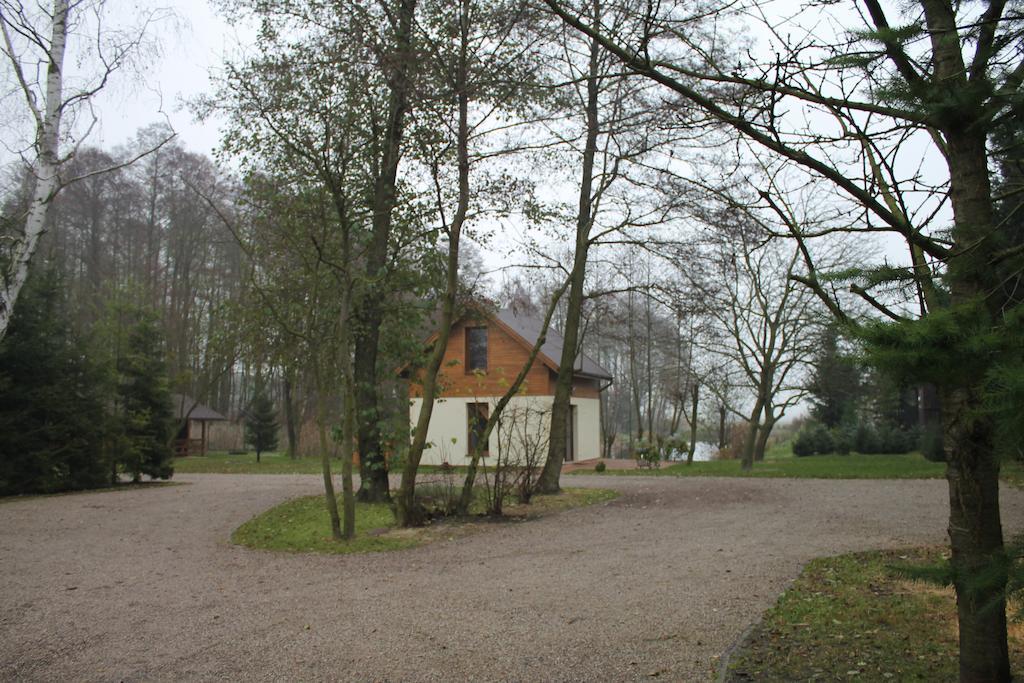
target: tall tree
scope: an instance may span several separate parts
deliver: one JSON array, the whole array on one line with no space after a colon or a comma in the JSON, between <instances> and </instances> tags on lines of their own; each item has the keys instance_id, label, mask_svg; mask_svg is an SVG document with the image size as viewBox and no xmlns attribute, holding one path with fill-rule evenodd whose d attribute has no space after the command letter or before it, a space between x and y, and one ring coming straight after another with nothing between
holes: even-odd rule
<instances>
[{"instance_id":1,"label":"tall tree","mask_svg":"<svg viewBox=\"0 0 1024 683\"><path fill-rule=\"evenodd\" d=\"M571 117L579 122L580 136L570 146L574 167L578 168L577 205L574 213L568 288L561 325L563 344L555 386L547 455L538 486L540 493L558 492L561 468L566 453L572 386L583 337L582 321L589 253L594 245L628 227L643 224L646 218L641 200L629 201L623 195L615 196L615 187L634 183L642 185L638 174L649 170L646 165L652 149L664 143L664 137L656 122L662 113L646 96L638 81L624 78L614 61L610 60L596 40L562 32L558 51L563 55L563 77L570 89ZM625 32L642 31L642 26L636 22L636 5L613 6L597 0L580 4L581 15L591 26L612 25Z\"/></svg>"},{"instance_id":2,"label":"tall tree","mask_svg":"<svg viewBox=\"0 0 1024 683\"><path fill-rule=\"evenodd\" d=\"M857 281L858 294L888 321L857 326L876 362L917 382L934 382L941 394L950 502L949 531L958 607L961 681L1009 681L1005 607L1006 563L999 506L997 434L1012 418L1005 408L992 412L985 404L1013 384L1020 361L1020 302L1005 285L1019 282L1024 251L1007 225L997 220L990 174L991 138L1003 121L1015 119L1023 95L1024 63L1017 48L1022 34L1021 20L1011 4L998 0L964 4L946 0L924 0L887 7L879 0L862 0L863 30L831 40L826 33L805 31L794 41L790 28L769 22L768 34L781 51L768 64L725 65L709 50L702 65L661 53L653 60L646 41L637 42L596 29L557 0L545 0L550 8L576 29L596 39L627 68L655 82L733 128L758 149L801 168L824 183L858 218L856 225L836 216L836 229L891 233L907 244L908 267L876 270ZM807 232L782 209L791 236L798 241L808 272L800 277L845 324L860 322L840 305L814 267L813 232ZM902 281L917 289L924 313L916 316L888 306L870 290ZM899 160L920 156L920 142L931 141L932 171L943 171L926 194L928 179L902 175ZM789 106L830 116L838 131L835 136L783 114ZM653 36L673 35L673 7L660 6L648 16ZM710 86L724 83L747 95L715 100ZM949 229L936 230L936 207L947 205L953 216ZM823 14L841 11L832 5L815 8ZM765 202L779 199L766 191ZM853 160L840 150L854 150Z\"/></svg>"},{"instance_id":3,"label":"tall tree","mask_svg":"<svg viewBox=\"0 0 1024 683\"><path fill-rule=\"evenodd\" d=\"M125 307L115 311L118 334L116 357L116 369L118 377L116 415L122 426L116 457L118 465L138 483L144 474L152 478L167 479L173 475L171 443L172 433L172 403L169 389L165 343L154 314L150 311L133 307Z\"/></svg>"},{"instance_id":4,"label":"tall tree","mask_svg":"<svg viewBox=\"0 0 1024 683\"><path fill-rule=\"evenodd\" d=\"M377 23L380 30L371 34L377 36L373 54L384 85L381 95L383 120L375 122L380 131L372 140L374 174L371 198L371 236L366 254L367 294L354 304L358 324L354 338L355 356L354 364L355 406L358 426L357 447L360 457L360 500L372 502L389 499L388 473L382 445L379 352L386 301L395 296L388 286L388 265L394 213L398 198L398 170L406 145L406 119L414 102L415 72L418 61L414 30L417 0L391 0L380 4L384 8L383 17Z\"/></svg>"}]
</instances>

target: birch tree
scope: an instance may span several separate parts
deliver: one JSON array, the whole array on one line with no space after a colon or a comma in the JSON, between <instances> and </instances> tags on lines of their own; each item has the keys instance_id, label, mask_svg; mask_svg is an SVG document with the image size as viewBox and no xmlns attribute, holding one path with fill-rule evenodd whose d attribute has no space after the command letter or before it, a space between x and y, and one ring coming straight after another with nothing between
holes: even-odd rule
<instances>
[{"instance_id":1,"label":"birch tree","mask_svg":"<svg viewBox=\"0 0 1024 683\"><path fill-rule=\"evenodd\" d=\"M151 24L161 19L162 13L150 13L135 27L125 30L106 30L103 2L74 2L55 0L50 11L19 2L4 0L0 5L0 32L3 38L2 53L12 76L11 91L16 93L32 132L30 145L16 151L28 165L32 187L31 195L20 230L4 236L0 258L0 339L5 335L14 308L42 236L47 228L47 217L53 202L62 188L82 177L62 177L62 170L98 121L91 102L108 84L113 76L138 57ZM85 59L98 67L92 76L68 79L66 63L70 47L72 59Z\"/></svg>"}]
</instances>

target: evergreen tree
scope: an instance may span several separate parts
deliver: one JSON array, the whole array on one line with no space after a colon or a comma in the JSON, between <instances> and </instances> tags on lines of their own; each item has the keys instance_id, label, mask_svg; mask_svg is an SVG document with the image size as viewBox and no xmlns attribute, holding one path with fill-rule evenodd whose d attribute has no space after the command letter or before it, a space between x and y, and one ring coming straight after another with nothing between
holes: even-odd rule
<instances>
[{"instance_id":1,"label":"evergreen tree","mask_svg":"<svg viewBox=\"0 0 1024 683\"><path fill-rule=\"evenodd\" d=\"M166 363L164 356L164 341L156 319L152 313L138 309L129 312L130 325L124 347L119 353L117 359L119 412L121 432L118 450L118 461L123 470L132 476L133 481L139 481L142 474L161 479L169 479L173 474L171 442L173 417Z\"/></svg>"},{"instance_id":2,"label":"evergreen tree","mask_svg":"<svg viewBox=\"0 0 1024 683\"><path fill-rule=\"evenodd\" d=\"M818 351L813 362L813 373L809 388L812 406L812 416L830 429L854 421L861 390L861 372L854 357L840 349L841 338L838 325L832 323L823 330Z\"/></svg>"},{"instance_id":3,"label":"evergreen tree","mask_svg":"<svg viewBox=\"0 0 1024 683\"><path fill-rule=\"evenodd\" d=\"M0 344L0 495L49 492L100 487L111 485L111 469L104 447L106 418L102 376L87 352L89 346L73 334L58 278L51 272L29 278L7 334Z\"/></svg>"},{"instance_id":4,"label":"evergreen tree","mask_svg":"<svg viewBox=\"0 0 1024 683\"><path fill-rule=\"evenodd\" d=\"M276 417L276 410L271 400L261 385L252 400L246 415L246 441L255 449L257 462L260 462L261 452L276 449L278 445L278 423Z\"/></svg>"}]
</instances>

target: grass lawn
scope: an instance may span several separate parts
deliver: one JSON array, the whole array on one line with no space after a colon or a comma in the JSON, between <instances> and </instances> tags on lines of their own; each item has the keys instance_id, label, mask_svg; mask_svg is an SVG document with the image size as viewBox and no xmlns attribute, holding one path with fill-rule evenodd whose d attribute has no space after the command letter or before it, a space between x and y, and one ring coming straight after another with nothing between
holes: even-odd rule
<instances>
[{"instance_id":1,"label":"grass lawn","mask_svg":"<svg viewBox=\"0 0 1024 683\"><path fill-rule=\"evenodd\" d=\"M259 474L321 474L321 461L319 457L305 457L292 460L282 453L261 453L261 462L257 464L254 452L241 455L232 455L222 452L212 452L205 456L194 456L174 459L174 472L183 474L194 473ZM332 460L332 466L340 470L340 460Z\"/></svg>"},{"instance_id":2,"label":"grass lawn","mask_svg":"<svg viewBox=\"0 0 1024 683\"><path fill-rule=\"evenodd\" d=\"M859 553L812 561L730 659L726 681L770 680L903 680L950 681L958 679L956 607L952 589L903 578L892 567L932 565L943 557L943 549L929 548L913 550ZM1019 673L1024 665L1024 626L1010 624L1011 668Z\"/></svg>"},{"instance_id":3,"label":"grass lawn","mask_svg":"<svg viewBox=\"0 0 1024 683\"><path fill-rule=\"evenodd\" d=\"M398 550L445 538L449 539L482 530L494 522L490 518L472 517L462 520L449 520L419 528L401 529L396 527L394 517L388 505L356 503L356 537L349 541L338 542L331 539L329 518L322 496L317 495L291 500L268 510L245 523L233 533L231 541L250 548L275 551L344 554ZM535 496L530 505L505 504L505 514L509 521L521 521L563 510L612 500L618 496L617 492L606 489L567 488L557 495Z\"/></svg>"},{"instance_id":4,"label":"grass lawn","mask_svg":"<svg viewBox=\"0 0 1024 683\"><path fill-rule=\"evenodd\" d=\"M943 478L945 469L944 463L930 462L918 453L901 455L823 455L798 458L782 455L775 457L767 455L764 461L755 463L751 472L742 472L739 460L728 460L704 462L663 464L661 468L650 470L646 469L606 470L602 475L621 476L705 476L863 479L934 478ZM586 469L571 474L591 474Z\"/></svg>"}]
</instances>

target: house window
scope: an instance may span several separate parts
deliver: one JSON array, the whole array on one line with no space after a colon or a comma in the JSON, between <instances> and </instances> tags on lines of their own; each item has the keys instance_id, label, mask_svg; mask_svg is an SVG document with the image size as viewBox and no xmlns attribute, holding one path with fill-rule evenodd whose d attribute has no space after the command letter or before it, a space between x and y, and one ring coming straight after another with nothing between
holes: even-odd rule
<instances>
[{"instance_id":1,"label":"house window","mask_svg":"<svg viewBox=\"0 0 1024 683\"><path fill-rule=\"evenodd\" d=\"M484 431L489 414L489 406L485 403L469 403L467 406L467 427L469 454L473 453L481 439ZM488 455L488 445L485 444L481 452L484 456Z\"/></svg>"},{"instance_id":2,"label":"house window","mask_svg":"<svg viewBox=\"0 0 1024 683\"><path fill-rule=\"evenodd\" d=\"M467 372L482 371L486 371L488 366L488 332L486 327L468 327L466 330L466 362L465 366Z\"/></svg>"}]
</instances>

